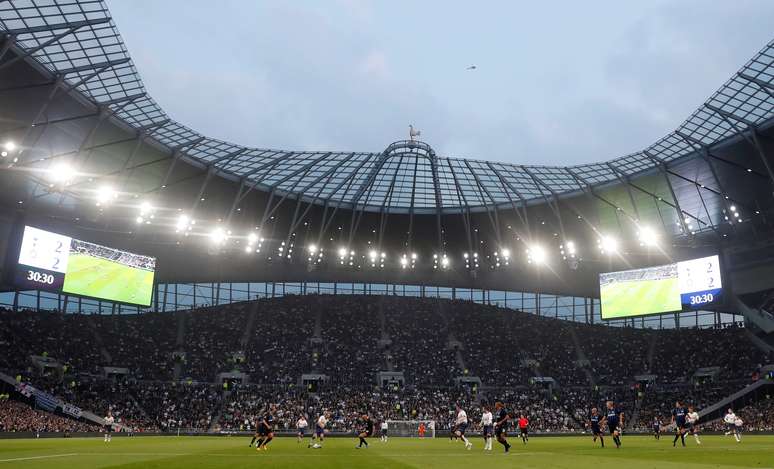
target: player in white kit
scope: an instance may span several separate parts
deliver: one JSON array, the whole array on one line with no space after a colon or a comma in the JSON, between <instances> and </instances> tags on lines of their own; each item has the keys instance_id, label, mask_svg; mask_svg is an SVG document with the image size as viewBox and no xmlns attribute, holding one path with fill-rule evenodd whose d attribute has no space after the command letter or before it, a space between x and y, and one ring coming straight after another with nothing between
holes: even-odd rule
<instances>
[{"instance_id":1,"label":"player in white kit","mask_svg":"<svg viewBox=\"0 0 774 469\"><path fill-rule=\"evenodd\" d=\"M482 430L482 434L485 443L484 447L484 451L492 451L493 420L493 416L488 406L484 406L481 421Z\"/></svg>"},{"instance_id":2,"label":"player in white kit","mask_svg":"<svg viewBox=\"0 0 774 469\"><path fill-rule=\"evenodd\" d=\"M738 443L740 441L740 437L737 431L736 423L737 417L731 408L729 408L726 414L723 419L726 426L725 436L733 434Z\"/></svg>"},{"instance_id":3,"label":"player in white kit","mask_svg":"<svg viewBox=\"0 0 774 469\"><path fill-rule=\"evenodd\" d=\"M454 430L454 435L461 439L464 442L466 449L470 450L472 448L472 444L465 436L465 432L467 428L468 424L468 418L466 412L458 405L456 405L456 414Z\"/></svg>"},{"instance_id":4,"label":"player in white kit","mask_svg":"<svg viewBox=\"0 0 774 469\"><path fill-rule=\"evenodd\" d=\"M743 427L743 421L739 416L735 416L734 424L735 430L735 437L737 442L740 443L741 441L741 435Z\"/></svg>"},{"instance_id":5,"label":"player in white kit","mask_svg":"<svg viewBox=\"0 0 774 469\"><path fill-rule=\"evenodd\" d=\"M689 425L689 433L693 435L697 444L701 446L701 442L699 436L699 427L698 429L699 414L692 405L688 407L687 421Z\"/></svg>"},{"instance_id":6,"label":"player in white kit","mask_svg":"<svg viewBox=\"0 0 774 469\"><path fill-rule=\"evenodd\" d=\"M301 443L305 435L306 430L308 426L308 423L303 414L297 421L296 425L297 429L297 443Z\"/></svg>"},{"instance_id":7,"label":"player in white kit","mask_svg":"<svg viewBox=\"0 0 774 469\"><path fill-rule=\"evenodd\" d=\"M380 425L380 441L381 441L385 443L388 441L388 430L389 426L386 420L383 420Z\"/></svg>"},{"instance_id":8,"label":"player in white kit","mask_svg":"<svg viewBox=\"0 0 774 469\"><path fill-rule=\"evenodd\" d=\"M318 419L315 426L315 431L310 442L308 447L316 449L322 448L322 444L324 440L325 428L328 422L329 414L326 410Z\"/></svg>"},{"instance_id":9,"label":"player in white kit","mask_svg":"<svg viewBox=\"0 0 774 469\"><path fill-rule=\"evenodd\" d=\"M113 427L114 423L114 418L109 410L107 415L104 419L104 442L110 442L112 438Z\"/></svg>"}]
</instances>

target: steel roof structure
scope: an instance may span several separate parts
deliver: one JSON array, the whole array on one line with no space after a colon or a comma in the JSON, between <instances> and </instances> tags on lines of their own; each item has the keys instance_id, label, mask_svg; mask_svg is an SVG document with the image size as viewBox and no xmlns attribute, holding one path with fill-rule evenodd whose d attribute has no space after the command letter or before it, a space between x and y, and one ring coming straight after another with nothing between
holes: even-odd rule
<instances>
[{"instance_id":1,"label":"steel roof structure","mask_svg":"<svg viewBox=\"0 0 774 469\"><path fill-rule=\"evenodd\" d=\"M0 70L19 60L32 58L51 72L65 89L78 91L101 109L165 147L177 158L191 159L254 188L294 196L304 200L333 202L339 206L372 211L385 210L396 213L452 213L461 209L482 208L518 203L544 202L546 198L581 192L592 186L625 180L632 176L690 155L705 152L733 137L749 138L744 133L772 120L774 116L774 41L770 42L725 83L675 130L643 150L604 162L571 166L532 166L439 156L427 145L411 141L397 142L381 152L311 152L248 147L207 137L171 118L147 92L104 2L100 0L0 0L0 30L6 39L0 49L0 61L12 46L20 52L13 59L0 64ZM767 175L774 181L774 173L766 162Z\"/></svg>"}]
</instances>

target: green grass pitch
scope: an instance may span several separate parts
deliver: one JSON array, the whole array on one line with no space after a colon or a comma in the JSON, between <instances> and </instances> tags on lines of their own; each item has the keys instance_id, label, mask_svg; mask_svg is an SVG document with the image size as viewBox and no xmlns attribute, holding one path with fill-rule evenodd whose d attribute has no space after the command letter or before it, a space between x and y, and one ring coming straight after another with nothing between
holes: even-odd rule
<instances>
[{"instance_id":1,"label":"green grass pitch","mask_svg":"<svg viewBox=\"0 0 774 469\"><path fill-rule=\"evenodd\" d=\"M119 263L82 254L69 254L67 270L63 287L64 292L80 295L89 296L120 302L149 305L153 288L153 272L137 268L130 267Z\"/></svg>"},{"instance_id":2,"label":"green grass pitch","mask_svg":"<svg viewBox=\"0 0 774 469\"><path fill-rule=\"evenodd\" d=\"M601 310L603 319L613 319L662 312L678 311L682 308L677 277L672 279L634 281L618 282L601 287Z\"/></svg>"},{"instance_id":3,"label":"green grass pitch","mask_svg":"<svg viewBox=\"0 0 774 469\"><path fill-rule=\"evenodd\" d=\"M612 467L629 469L774 468L774 436L744 435L742 443L736 443L732 437L704 435L702 446L697 446L691 437L686 448L672 446L670 435L664 435L659 442L649 436L623 436L623 448L617 450L610 440L610 446L602 449L588 437L533 437L526 446L515 438L510 438L513 448L510 454L504 454L496 442L492 452L484 453L482 439L473 438L474 448L467 452L461 443L442 438L421 440L404 438L392 438L386 445L373 438L368 449L355 450L356 438L329 438L322 449L307 449L307 443L297 444L295 438L278 438L270 444L270 450L260 453L248 447L249 437L115 437L111 443L105 443L99 438L0 440L0 468L41 468L58 469L103 468L171 469L220 468L234 469L256 467L281 468L421 468L425 469L486 468L565 468L578 469Z\"/></svg>"}]
</instances>

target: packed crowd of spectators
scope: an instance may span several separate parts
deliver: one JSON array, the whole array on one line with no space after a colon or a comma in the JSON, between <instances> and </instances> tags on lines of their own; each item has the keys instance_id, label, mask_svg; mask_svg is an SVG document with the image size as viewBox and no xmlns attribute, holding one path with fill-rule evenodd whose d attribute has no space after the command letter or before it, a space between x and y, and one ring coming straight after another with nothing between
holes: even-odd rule
<instances>
[{"instance_id":1,"label":"packed crowd of spectators","mask_svg":"<svg viewBox=\"0 0 774 469\"><path fill-rule=\"evenodd\" d=\"M343 298L337 301L332 301L332 297L316 296L318 310L321 315L321 325L322 351L317 370L330 377L332 382L350 385L362 385L374 382L375 372L384 368L384 354L377 343L380 338L379 298L364 302L362 297Z\"/></svg>"},{"instance_id":2,"label":"packed crowd of spectators","mask_svg":"<svg viewBox=\"0 0 774 469\"><path fill-rule=\"evenodd\" d=\"M304 373L325 373L335 382L360 385L373 382L376 371L403 371L407 384L449 386L460 376L480 376L484 385L525 385L534 376L552 377L565 386L595 385L626 385L637 375L654 374L660 383L689 383L694 372L701 367L719 367L722 379L746 379L757 366L773 359L756 348L741 328L708 329L648 330L576 323L469 302L401 297L308 295L294 296L174 313L147 313L136 315L85 315L24 311L17 312L3 311L0 318L0 368L14 372L29 368L29 355L47 355L68 366L69 372L99 372L100 366L126 367L137 380L172 380L176 352L184 352L181 378L212 383L219 372L244 371L256 383L294 383ZM184 324L183 342L178 344L179 314ZM379 347L381 338L390 339ZM314 331L317 320L321 330Z\"/></svg>"},{"instance_id":3,"label":"packed crowd of spectators","mask_svg":"<svg viewBox=\"0 0 774 469\"><path fill-rule=\"evenodd\" d=\"M51 413L34 409L25 403L6 399L0 399L0 432L48 432L61 433L84 432L95 432L100 430L99 426L91 423L78 421Z\"/></svg>"},{"instance_id":4,"label":"packed crowd of spectators","mask_svg":"<svg viewBox=\"0 0 774 469\"><path fill-rule=\"evenodd\" d=\"M574 323L471 302L405 297L307 295L277 298L173 313L146 313L134 315L86 315L0 310L0 370L12 376L23 373L37 387L101 416L110 410L120 424L150 431L186 428L205 430L219 426L230 430L245 427L270 402L279 404L283 421L290 425L301 411L311 416L323 408L335 410L334 425L347 429L359 408L366 407L380 419L436 419L442 429L455 402L464 403L475 421L481 402L497 398L529 414L537 429L575 432L583 427L591 403L602 406L605 399L615 399L628 415L638 417L632 425L647 426L657 415L668 415L677 396L702 408L733 391L772 358L758 350L742 328L649 330ZM400 390L373 388L377 371L403 371L405 380ZM216 375L225 372L245 372L250 385L226 393ZM303 373L321 373L329 378L315 394L295 387ZM48 356L65 366L46 375L31 364L30 355ZM463 376L481 378L485 395L476 398L454 380ZM704 367L717 367L715 384L694 386L693 372ZM128 367L129 376L118 379L105 379L101 366ZM655 375L655 386L638 388L635 375ZM543 389L539 377L553 377L559 385L551 394Z\"/></svg>"},{"instance_id":5,"label":"packed crowd of spectators","mask_svg":"<svg viewBox=\"0 0 774 469\"><path fill-rule=\"evenodd\" d=\"M673 382L686 381L695 370L702 367L720 367L722 379L741 379L748 378L753 370L763 363L774 361L772 356L762 353L747 336L746 330L738 327L727 327L722 329L692 329L662 330L654 334L657 340L652 365L654 372L657 373L661 382Z\"/></svg>"},{"instance_id":6,"label":"packed crowd of spectators","mask_svg":"<svg viewBox=\"0 0 774 469\"><path fill-rule=\"evenodd\" d=\"M232 371L239 367L234 361L234 355L242 351L241 341L247 324L250 305L243 303L216 308L210 308L195 310L185 315L185 337L183 346L185 354L184 376L198 380L207 381L214 381L216 372Z\"/></svg>"},{"instance_id":7,"label":"packed crowd of spectators","mask_svg":"<svg viewBox=\"0 0 774 469\"><path fill-rule=\"evenodd\" d=\"M456 358L456 352L449 348L449 335L441 305L438 300L422 298L409 299L397 297L384 297L382 306L386 319L386 333L391 341L387 358L393 365L395 370L403 372L407 383L414 385L428 385L449 386L454 378L464 375Z\"/></svg>"},{"instance_id":8,"label":"packed crowd of spectators","mask_svg":"<svg viewBox=\"0 0 774 469\"><path fill-rule=\"evenodd\" d=\"M314 297L287 296L283 298L258 301L253 329L249 334L249 341L246 347L246 361L244 369L250 376L251 382L270 383L290 383L297 382L301 374L311 371L315 351L310 341L313 335L315 320L315 304Z\"/></svg>"},{"instance_id":9,"label":"packed crowd of spectators","mask_svg":"<svg viewBox=\"0 0 774 469\"><path fill-rule=\"evenodd\" d=\"M450 326L454 334L463 345L465 362L470 374L480 377L484 383L498 385L517 385L527 383L530 378L537 376L553 377L564 385L576 385L587 384L587 377L577 364L578 358L571 335L574 324L566 321L539 317L535 315L507 310L491 306L480 305L466 301L447 301L444 309L450 320Z\"/></svg>"}]
</instances>

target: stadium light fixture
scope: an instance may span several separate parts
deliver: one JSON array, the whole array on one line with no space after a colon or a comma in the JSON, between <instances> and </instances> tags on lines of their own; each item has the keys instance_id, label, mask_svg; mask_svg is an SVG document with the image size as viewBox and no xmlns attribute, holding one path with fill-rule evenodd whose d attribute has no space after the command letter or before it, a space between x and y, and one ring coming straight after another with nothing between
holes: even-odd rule
<instances>
[{"instance_id":1,"label":"stadium light fixture","mask_svg":"<svg viewBox=\"0 0 774 469\"><path fill-rule=\"evenodd\" d=\"M405 253L400 257L400 262L401 268L405 269L407 268L414 269L416 261L418 257L416 253L406 254Z\"/></svg>"},{"instance_id":2,"label":"stadium light fixture","mask_svg":"<svg viewBox=\"0 0 774 469\"><path fill-rule=\"evenodd\" d=\"M576 257L577 251L576 244L571 240L567 240L564 244L560 245L560 252L564 260L567 260L568 258L572 258Z\"/></svg>"},{"instance_id":3,"label":"stadium light fixture","mask_svg":"<svg viewBox=\"0 0 774 469\"><path fill-rule=\"evenodd\" d=\"M538 245L532 245L526 250L528 263L532 264L541 265L546 263L548 256L546 250L542 246Z\"/></svg>"},{"instance_id":4,"label":"stadium light fixture","mask_svg":"<svg viewBox=\"0 0 774 469\"><path fill-rule=\"evenodd\" d=\"M0 150L0 157L6 157L10 154L8 153L15 151L17 147L15 143L12 141L6 141L3 145L2 150Z\"/></svg>"},{"instance_id":5,"label":"stadium light fixture","mask_svg":"<svg viewBox=\"0 0 774 469\"><path fill-rule=\"evenodd\" d=\"M145 215L151 213L153 210L153 208L149 201L143 201L140 205L139 210L140 208L140 215Z\"/></svg>"},{"instance_id":6,"label":"stadium light fixture","mask_svg":"<svg viewBox=\"0 0 774 469\"><path fill-rule=\"evenodd\" d=\"M175 232L190 231L194 221L190 219L187 215L181 214L178 218L176 222L175 228L176 228Z\"/></svg>"},{"instance_id":7,"label":"stadium light fixture","mask_svg":"<svg viewBox=\"0 0 774 469\"><path fill-rule=\"evenodd\" d=\"M650 227L641 227L638 234L641 247L642 246L653 247L658 245L659 238L658 234L655 230Z\"/></svg>"},{"instance_id":8,"label":"stadium light fixture","mask_svg":"<svg viewBox=\"0 0 774 469\"><path fill-rule=\"evenodd\" d=\"M368 257L371 267L377 267L377 263L380 268L384 268L384 262L386 258L386 254L383 252L379 252L373 249L369 251Z\"/></svg>"},{"instance_id":9,"label":"stadium light fixture","mask_svg":"<svg viewBox=\"0 0 774 469\"><path fill-rule=\"evenodd\" d=\"M465 252L463 256L466 268L470 270L476 270L479 266L479 257L477 252L473 252L472 254Z\"/></svg>"},{"instance_id":10,"label":"stadium light fixture","mask_svg":"<svg viewBox=\"0 0 774 469\"><path fill-rule=\"evenodd\" d=\"M602 235L598 240L598 246L600 250L603 254L607 254L611 255L617 253L619 248L619 244L617 239L609 235Z\"/></svg>"},{"instance_id":11,"label":"stadium light fixture","mask_svg":"<svg viewBox=\"0 0 774 469\"><path fill-rule=\"evenodd\" d=\"M96 199L96 205L99 206L103 205L107 205L117 198L117 192L110 186L106 185L101 187L97 190Z\"/></svg>"},{"instance_id":12,"label":"stadium light fixture","mask_svg":"<svg viewBox=\"0 0 774 469\"><path fill-rule=\"evenodd\" d=\"M75 170L67 163L61 163L56 165L55 165L47 171L49 180L55 184L59 184L66 185L70 183L76 174Z\"/></svg>"},{"instance_id":13,"label":"stadium light fixture","mask_svg":"<svg viewBox=\"0 0 774 469\"><path fill-rule=\"evenodd\" d=\"M450 264L450 260L446 254L439 255L434 253L433 257L434 263L433 268L436 269L440 268L445 270L449 268Z\"/></svg>"},{"instance_id":14,"label":"stadium light fixture","mask_svg":"<svg viewBox=\"0 0 774 469\"><path fill-rule=\"evenodd\" d=\"M217 227L210 233L210 237L213 243L218 244L218 245L223 243L227 240L229 232L221 227Z\"/></svg>"}]
</instances>

